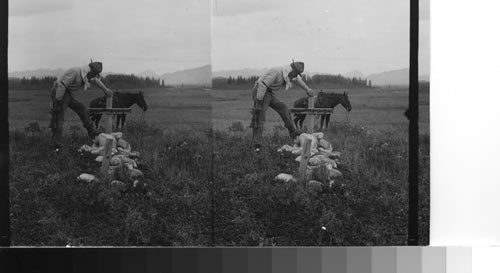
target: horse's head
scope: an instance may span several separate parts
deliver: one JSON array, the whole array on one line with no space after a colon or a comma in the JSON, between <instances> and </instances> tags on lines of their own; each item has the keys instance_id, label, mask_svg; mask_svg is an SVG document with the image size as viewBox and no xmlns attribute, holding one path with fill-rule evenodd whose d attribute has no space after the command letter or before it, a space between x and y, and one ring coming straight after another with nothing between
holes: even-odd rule
<instances>
[{"instance_id":1,"label":"horse's head","mask_svg":"<svg viewBox=\"0 0 500 273\"><path fill-rule=\"evenodd\" d=\"M147 110L148 107L144 97L143 91L140 91L137 97L137 101L136 102L139 107L144 111L148 111Z\"/></svg>"},{"instance_id":2,"label":"horse's head","mask_svg":"<svg viewBox=\"0 0 500 273\"><path fill-rule=\"evenodd\" d=\"M340 105L341 104L349 113L352 109L351 104L347 93L345 91L341 97Z\"/></svg>"}]
</instances>

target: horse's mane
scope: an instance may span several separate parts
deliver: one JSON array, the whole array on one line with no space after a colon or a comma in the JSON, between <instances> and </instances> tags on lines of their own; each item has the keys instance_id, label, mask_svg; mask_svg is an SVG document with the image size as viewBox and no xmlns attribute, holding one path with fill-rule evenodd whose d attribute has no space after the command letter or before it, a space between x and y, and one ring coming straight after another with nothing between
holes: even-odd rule
<instances>
[{"instance_id":1,"label":"horse's mane","mask_svg":"<svg viewBox=\"0 0 500 273\"><path fill-rule=\"evenodd\" d=\"M126 92L116 91L113 93L119 96L123 95L130 96L138 95L142 95L144 93L139 92L133 93L135 92Z\"/></svg>"},{"instance_id":2,"label":"horse's mane","mask_svg":"<svg viewBox=\"0 0 500 273\"><path fill-rule=\"evenodd\" d=\"M342 93L328 92L321 91L318 95L316 102L318 106L316 107L334 107L329 104L337 105L335 104L340 103L343 99L344 101L344 95L346 100L347 99L347 95L346 93Z\"/></svg>"},{"instance_id":3,"label":"horse's mane","mask_svg":"<svg viewBox=\"0 0 500 273\"><path fill-rule=\"evenodd\" d=\"M321 100L322 96L331 97L340 97L345 95L347 94L341 93L340 93L320 91L318 94L318 97L316 101L316 104L323 104L323 101ZM308 106L307 105L308 97L302 97L294 101L294 107ZM320 95L321 93L321 97Z\"/></svg>"},{"instance_id":4,"label":"horse's mane","mask_svg":"<svg viewBox=\"0 0 500 273\"><path fill-rule=\"evenodd\" d=\"M114 91L113 99L113 103L121 102L119 101L121 97L127 97L140 96L144 94L140 92L134 93L128 92ZM93 99L89 104L90 107L104 107L106 104L106 95L103 95L103 96Z\"/></svg>"},{"instance_id":5,"label":"horse's mane","mask_svg":"<svg viewBox=\"0 0 500 273\"><path fill-rule=\"evenodd\" d=\"M343 93L329 92L322 91L319 93L323 93L325 95L339 96L343 96L348 94Z\"/></svg>"}]
</instances>

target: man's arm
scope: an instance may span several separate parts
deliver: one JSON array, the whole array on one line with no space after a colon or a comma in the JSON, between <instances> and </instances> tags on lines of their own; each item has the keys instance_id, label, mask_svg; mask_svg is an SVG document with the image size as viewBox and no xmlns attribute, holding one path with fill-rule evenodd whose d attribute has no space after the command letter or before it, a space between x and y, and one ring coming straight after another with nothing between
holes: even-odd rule
<instances>
[{"instance_id":1,"label":"man's arm","mask_svg":"<svg viewBox=\"0 0 500 273\"><path fill-rule=\"evenodd\" d=\"M297 76L294 81L298 85L307 93L307 95L311 97L314 96L314 91L306 85L306 84L302 79L300 76Z\"/></svg>"},{"instance_id":2,"label":"man's arm","mask_svg":"<svg viewBox=\"0 0 500 273\"><path fill-rule=\"evenodd\" d=\"M113 93L113 91L105 86L103 82L98 78L97 77L90 80L103 91L106 96L110 97Z\"/></svg>"}]
</instances>

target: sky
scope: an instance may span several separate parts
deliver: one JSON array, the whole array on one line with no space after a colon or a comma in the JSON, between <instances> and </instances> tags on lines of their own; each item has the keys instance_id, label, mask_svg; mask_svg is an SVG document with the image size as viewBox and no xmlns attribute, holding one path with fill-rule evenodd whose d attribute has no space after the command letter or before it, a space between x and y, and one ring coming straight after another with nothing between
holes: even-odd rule
<instances>
[{"instance_id":1,"label":"sky","mask_svg":"<svg viewBox=\"0 0 500 273\"><path fill-rule=\"evenodd\" d=\"M292 59L304 61L308 72L338 73L347 73L353 71L361 71L364 75L409 67L409 1L399 0L312 0L306 1L290 0L286 1L276 0L213 0L212 49L212 70L217 71L250 68L263 68L279 66L289 63ZM421 1L420 18L420 75L429 73L430 54L429 29L429 0Z\"/></svg>"},{"instance_id":2,"label":"sky","mask_svg":"<svg viewBox=\"0 0 500 273\"><path fill-rule=\"evenodd\" d=\"M180 1L166 0L88 0L84 1L68 0L9 0L9 72L42 68L66 68L86 64L92 59L104 62L104 72L135 73L152 70L160 74L212 64L213 71L249 68L261 69L286 64L293 59L306 62L306 72L345 73L355 70L367 74L409 67L409 0L311 0L307 1L289 0L187 0ZM429 0L421 0L420 41L420 74L429 74L430 53L429 28Z\"/></svg>"},{"instance_id":3,"label":"sky","mask_svg":"<svg viewBox=\"0 0 500 273\"><path fill-rule=\"evenodd\" d=\"M103 62L103 72L130 73L139 73L149 69L161 74L210 64L210 25L211 15L210 0L140 0L87 0L83 1L67 0L9 0L9 41L8 66L9 72L46 68L50 69L67 68L87 64L91 59Z\"/></svg>"}]
</instances>

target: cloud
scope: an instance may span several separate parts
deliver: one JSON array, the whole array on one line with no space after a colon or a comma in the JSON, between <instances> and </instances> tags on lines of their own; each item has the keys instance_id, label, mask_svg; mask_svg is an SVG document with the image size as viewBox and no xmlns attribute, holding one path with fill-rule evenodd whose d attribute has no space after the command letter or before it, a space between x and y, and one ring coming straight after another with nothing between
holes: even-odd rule
<instances>
[{"instance_id":1,"label":"cloud","mask_svg":"<svg viewBox=\"0 0 500 273\"><path fill-rule=\"evenodd\" d=\"M40 1L18 0L14 1L9 1L9 16L29 16L42 14L60 11L72 9L73 7L73 0L52 0Z\"/></svg>"}]
</instances>

